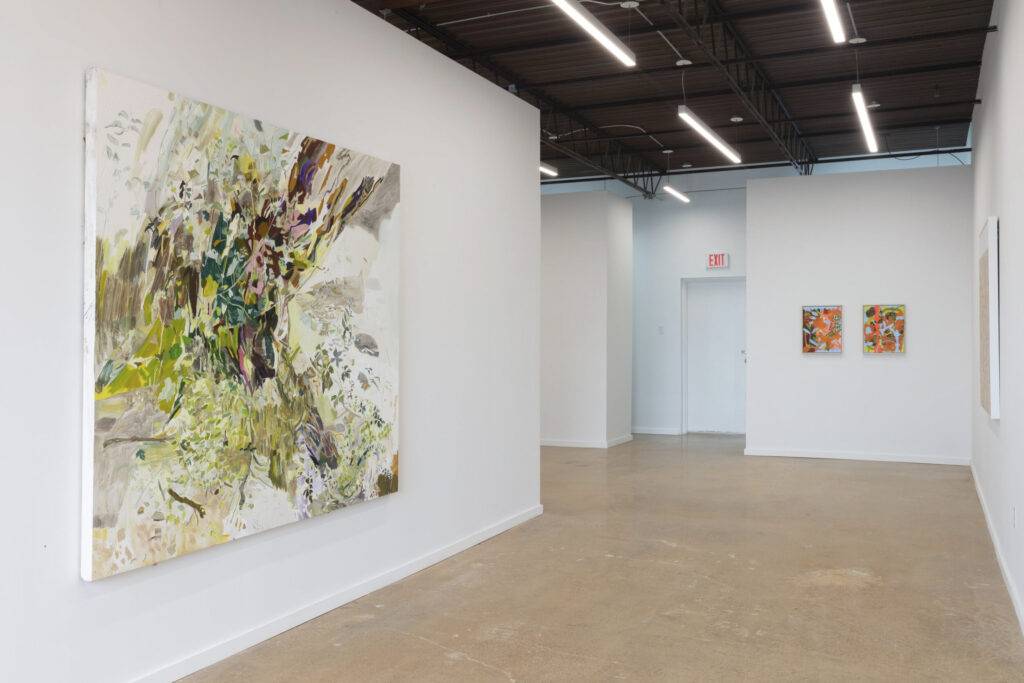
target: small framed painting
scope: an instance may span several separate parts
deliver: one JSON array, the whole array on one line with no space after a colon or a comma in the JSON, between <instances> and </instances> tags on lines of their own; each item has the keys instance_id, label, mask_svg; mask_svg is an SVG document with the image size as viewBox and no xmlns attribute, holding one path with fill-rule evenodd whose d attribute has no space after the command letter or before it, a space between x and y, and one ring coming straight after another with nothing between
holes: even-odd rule
<instances>
[{"instance_id":1,"label":"small framed painting","mask_svg":"<svg viewBox=\"0 0 1024 683\"><path fill-rule=\"evenodd\" d=\"M880 354L885 353L903 353L905 349L905 327L906 305L888 305L874 304L863 306L863 347L864 353Z\"/></svg>"},{"instance_id":2,"label":"small framed painting","mask_svg":"<svg viewBox=\"0 0 1024 683\"><path fill-rule=\"evenodd\" d=\"M841 353L843 349L843 311L842 306L804 306L802 310L802 353Z\"/></svg>"}]
</instances>

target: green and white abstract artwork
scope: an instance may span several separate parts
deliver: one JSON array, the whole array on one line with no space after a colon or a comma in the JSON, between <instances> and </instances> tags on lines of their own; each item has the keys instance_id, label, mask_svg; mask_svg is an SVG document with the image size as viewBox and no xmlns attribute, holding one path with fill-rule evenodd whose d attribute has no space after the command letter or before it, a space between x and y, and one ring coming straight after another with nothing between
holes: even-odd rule
<instances>
[{"instance_id":1,"label":"green and white abstract artwork","mask_svg":"<svg viewBox=\"0 0 1024 683\"><path fill-rule=\"evenodd\" d=\"M399 165L97 69L87 75L85 342L82 577L88 580L103 578L395 492L398 488L399 290Z\"/></svg>"}]
</instances>

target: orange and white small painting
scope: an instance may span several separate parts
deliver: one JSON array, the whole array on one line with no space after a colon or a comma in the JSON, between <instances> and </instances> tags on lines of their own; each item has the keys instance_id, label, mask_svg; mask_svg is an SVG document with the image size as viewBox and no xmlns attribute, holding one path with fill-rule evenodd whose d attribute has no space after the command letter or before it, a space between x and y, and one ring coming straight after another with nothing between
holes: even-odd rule
<instances>
[{"instance_id":1,"label":"orange and white small painting","mask_svg":"<svg viewBox=\"0 0 1024 683\"><path fill-rule=\"evenodd\" d=\"M905 305L864 305L863 319L864 353L903 353L905 349L905 327L906 309Z\"/></svg>"},{"instance_id":2,"label":"orange and white small painting","mask_svg":"<svg viewBox=\"0 0 1024 683\"><path fill-rule=\"evenodd\" d=\"M841 353L843 349L843 315L842 306L803 306L802 353Z\"/></svg>"}]
</instances>

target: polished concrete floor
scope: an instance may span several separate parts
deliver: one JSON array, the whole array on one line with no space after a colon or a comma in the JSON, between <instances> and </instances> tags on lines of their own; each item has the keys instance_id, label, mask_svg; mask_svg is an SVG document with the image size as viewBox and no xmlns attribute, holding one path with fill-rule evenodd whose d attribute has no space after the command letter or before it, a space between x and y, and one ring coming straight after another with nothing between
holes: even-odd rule
<instances>
[{"instance_id":1,"label":"polished concrete floor","mask_svg":"<svg viewBox=\"0 0 1024 683\"><path fill-rule=\"evenodd\" d=\"M329 613L196 674L194 681L695 680L873 681L877 680L1024 681L1024 645L994 555L968 468L959 467L742 457L742 440L732 437L643 437L609 451L544 448L542 465L544 515L407 579Z\"/></svg>"}]
</instances>

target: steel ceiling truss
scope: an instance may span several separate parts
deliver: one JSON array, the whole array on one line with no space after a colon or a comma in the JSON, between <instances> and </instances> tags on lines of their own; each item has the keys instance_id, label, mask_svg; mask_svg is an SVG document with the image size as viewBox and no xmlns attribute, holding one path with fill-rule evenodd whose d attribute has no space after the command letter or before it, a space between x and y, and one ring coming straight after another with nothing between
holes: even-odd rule
<instances>
[{"instance_id":1,"label":"steel ceiling truss","mask_svg":"<svg viewBox=\"0 0 1024 683\"><path fill-rule=\"evenodd\" d=\"M654 166L640 153L627 149L619 142L620 138L602 132L594 126L581 126L579 114L553 110L546 111L541 109L541 141L543 145L586 166L599 174L613 177L636 189L646 198L652 198L658 190L663 172Z\"/></svg>"},{"instance_id":2,"label":"steel ceiling truss","mask_svg":"<svg viewBox=\"0 0 1024 683\"><path fill-rule=\"evenodd\" d=\"M720 19L725 15L717 0L660 0L663 9L677 26L705 56L710 65L719 71L756 121L760 124L790 164L802 174L811 174L816 158L780 95L747 47L731 21Z\"/></svg>"},{"instance_id":3,"label":"steel ceiling truss","mask_svg":"<svg viewBox=\"0 0 1024 683\"><path fill-rule=\"evenodd\" d=\"M913 124L875 127L875 130L885 143L888 149L890 137L912 134L919 134L926 133L933 137L938 130L956 126L968 126L972 120L968 118L952 118L932 121L924 121ZM827 138L848 135L858 135L862 132L860 127L854 128L843 128L804 134L808 139ZM684 154L692 150L698 150L706 148L704 144L670 145L675 152ZM754 144L767 143L773 140L768 137L758 137L745 140L746 144ZM661 131L651 135L664 135L681 131ZM620 139L642 136L643 134L632 135L626 136L619 136ZM665 175L672 175L671 171ZM817 163L822 163L820 158ZM899 154L906 152L895 152Z\"/></svg>"},{"instance_id":4,"label":"steel ceiling truss","mask_svg":"<svg viewBox=\"0 0 1024 683\"><path fill-rule=\"evenodd\" d=\"M540 111L541 125L541 144L592 169L598 174L616 179L640 192L645 197L652 198L660 185L663 171L642 153L633 149L606 133L584 115L573 111L561 102L538 88L530 86L518 74L503 67L444 29L433 24L415 12L403 8L386 11L385 16L394 16L416 29L417 36L429 36L439 43L449 54L465 55L473 71L537 107Z\"/></svg>"},{"instance_id":5,"label":"steel ceiling truss","mask_svg":"<svg viewBox=\"0 0 1024 683\"><path fill-rule=\"evenodd\" d=\"M960 125L971 123L972 118L956 117L885 126L875 126L877 132L898 132L923 128L930 128ZM664 130L653 130L646 133L628 133L616 134L615 138L620 140L637 139L674 135L687 132L686 129L676 128ZM813 132L804 132L805 138L820 138L848 134L852 132L860 132L862 128L835 128ZM703 143L694 145L671 145L675 151L704 148ZM765 137L763 138L748 138L744 140L745 144L772 142L771 138ZM844 113L844 118L852 118L852 117ZM966 102L974 103L975 99ZM751 124L751 126L759 126L759 124Z\"/></svg>"},{"instance_id":6,"label":"steel ceiling truss","mask_svg":"<svg viewBox=\"0 0 1024 683\"><path fill-rule=\"evenodd\" d=\"M920 75L950 71L980 68L981 64L979 60L957 62L917 67L889 69L874 71L865 71L860 74L861 81ZM671 94L648 97L592 102L577 106L575 111L588 111L638 105L681 101L679 94ZM776 89L797 88L841 84L848 84L852 81L848 73L843 75L821 77L776 83ZM715 98L735 93L731 88L715 88L688 92L687 96L689 101L702 99Z\"/></svg>"}]
</instances>

